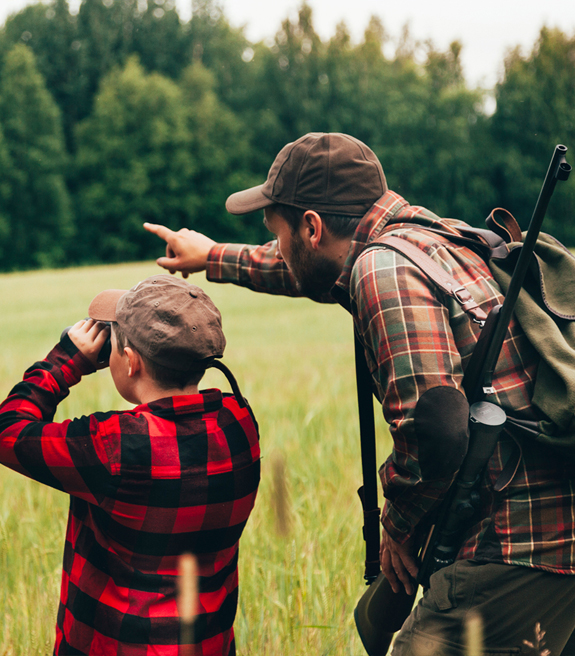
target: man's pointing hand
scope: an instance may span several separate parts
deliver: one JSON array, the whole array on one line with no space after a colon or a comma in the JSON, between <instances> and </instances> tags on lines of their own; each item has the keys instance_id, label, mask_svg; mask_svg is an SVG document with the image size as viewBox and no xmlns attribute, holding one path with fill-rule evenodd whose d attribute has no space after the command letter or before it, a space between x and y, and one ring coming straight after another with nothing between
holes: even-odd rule
<instances>
[{"instance_id":1,"label":"man's pointing hand","mask_svg":"<svg viewBox=\"0 0 575 656\"><path fill-rule=\"evenodd\" d=\"M182 277L187 278L189 274L202 271L206 269L208 255L215 241L198 232L183 228L175 232L164 226L156 224L143 223L145 229L166 241L166 256L157 259L157 264L173 274L177 271L181 271Z\"/></svg>"}]
</instances>

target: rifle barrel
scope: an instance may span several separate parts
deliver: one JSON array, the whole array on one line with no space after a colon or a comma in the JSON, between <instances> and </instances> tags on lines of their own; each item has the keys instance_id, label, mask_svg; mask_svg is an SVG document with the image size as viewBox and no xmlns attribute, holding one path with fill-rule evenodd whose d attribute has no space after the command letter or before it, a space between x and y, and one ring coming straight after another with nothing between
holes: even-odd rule
<instances>
[{"instance_id":1,"label":"rifle barrel","mask_svg":"<svg viewBox=\"0 0 575 656\"><path fill-rule=\"evenodd\" d=\"M555 149L534 210L525 239L518 258L503 305L500 310L498 319L484 363L482 375L480 379L483 390L491 388L493 375L515 306L519 294L526 276L549 202L558 180L567 180L572 167L566 162L565 155L568 147L558 144ZM473 399L474 402L482 399Z\"/></svg>"}]
</instances>

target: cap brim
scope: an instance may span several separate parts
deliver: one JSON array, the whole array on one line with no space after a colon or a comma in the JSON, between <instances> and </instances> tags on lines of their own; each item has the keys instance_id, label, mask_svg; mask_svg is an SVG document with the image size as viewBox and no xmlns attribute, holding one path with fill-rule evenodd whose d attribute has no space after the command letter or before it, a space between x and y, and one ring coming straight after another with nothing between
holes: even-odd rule
<instances>
[{"instance_id":1,"label":"cap brim","mask_svg":"<svg viewBox=\"0 0 575 656\"><path fill-rule=\"evenodd\" d=\"M235 193L228 197L226 204L226 208L228 212L235 215L239 215L263 209L274 204L274 201L269 198L262 193L262 189L265 185L261 185L239 192Z\"/></svg>"},{"instance_id":2,"label":"cap brim","mask_svg":"<svg viewBox=\"0 0 575 656\"><path fill-rule=\"evenodd\" d=\"M94 298L90 304L88 312L89 317L98 321L116 321L116 309L118 301L123 295L127 293L127 290L110 289L100 293Z\"/></svg>"}]
</instances>

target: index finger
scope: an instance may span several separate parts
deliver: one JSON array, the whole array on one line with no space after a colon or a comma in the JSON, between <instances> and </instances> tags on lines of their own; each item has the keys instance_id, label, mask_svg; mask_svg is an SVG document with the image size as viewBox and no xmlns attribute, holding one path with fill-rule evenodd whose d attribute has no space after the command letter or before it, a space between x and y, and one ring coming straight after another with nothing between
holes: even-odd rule
<instances>
[{"instance_id":1,"label":"index finger","mask_svg":"<svg viewBox=\"0 0 575 656\"><path fill-rule=\"evenodd\" d=\"M145 222L143 226L146 230L167 241L169 237L176 233L172 230L162 225Z\"/></svg>"}]
</instances>

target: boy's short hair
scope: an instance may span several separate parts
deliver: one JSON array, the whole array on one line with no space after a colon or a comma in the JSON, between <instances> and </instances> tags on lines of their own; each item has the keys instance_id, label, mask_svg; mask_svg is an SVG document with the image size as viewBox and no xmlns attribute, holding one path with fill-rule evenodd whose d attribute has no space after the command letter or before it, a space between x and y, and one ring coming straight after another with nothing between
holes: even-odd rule
<instances>
[{"instance_id":1,"label":"boy's short hair","mask_svg":"<svg viewBox=\"0 0 575 656\"><path fill-rule=\"evenodd\" d=\"M141 353L130 341L126 336L124 332L117 322L112 322L111 324L118 348L121 353L127 346L138 352L144 363L146 370L158 387L165 390L174 389L178 389L182 390L189 386L196 385L200 382L205 373L205 369L180 371L175 370L156 363Z\"/></svg>"}]
</instances>

